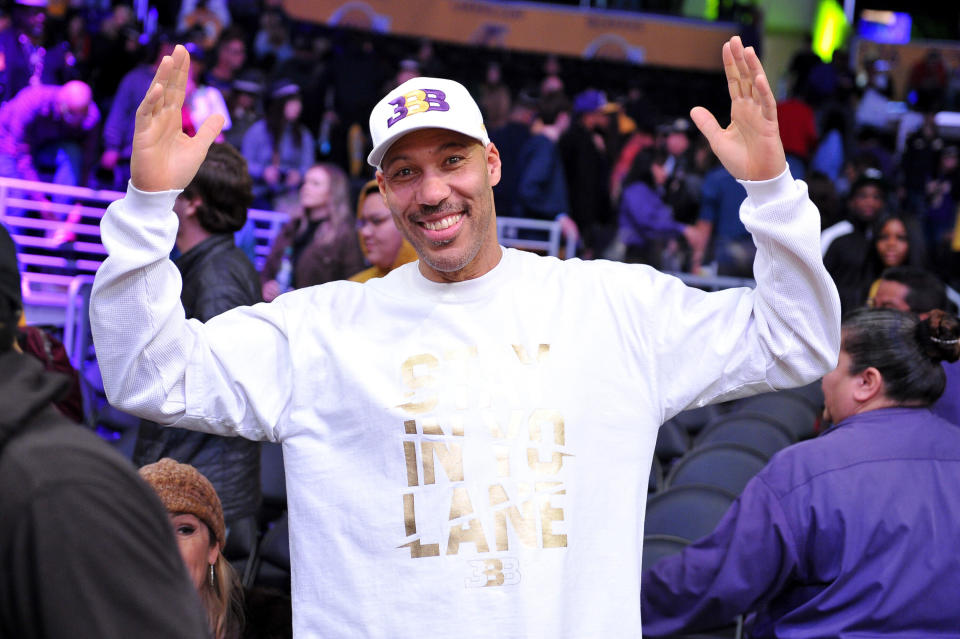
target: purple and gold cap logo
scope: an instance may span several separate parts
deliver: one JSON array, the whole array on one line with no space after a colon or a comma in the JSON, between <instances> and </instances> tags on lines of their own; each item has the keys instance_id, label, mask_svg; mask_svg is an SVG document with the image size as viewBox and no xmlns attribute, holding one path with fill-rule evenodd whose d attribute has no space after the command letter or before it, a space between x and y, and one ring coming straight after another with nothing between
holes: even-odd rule
<instances>
[{"instance_id":1,"label":"purple and gold cap logo","mask_svg":"<svg viewBox=\"0 0 960 639\"><path fill-rule=\"evenodd\" d=\"M446 100L446 95L443 91L435 89L418 89L404 94L389 102L389 104L395 107L393 114L387 121L388 128L405 118L416 114L431 111L448 111L450 107Z\"/></svg>"}]
</instances>

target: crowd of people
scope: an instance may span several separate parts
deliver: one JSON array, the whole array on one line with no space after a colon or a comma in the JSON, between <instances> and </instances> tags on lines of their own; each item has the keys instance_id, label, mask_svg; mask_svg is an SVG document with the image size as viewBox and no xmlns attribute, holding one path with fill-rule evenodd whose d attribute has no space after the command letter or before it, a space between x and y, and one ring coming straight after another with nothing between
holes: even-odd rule
<instances>
[{"instance_id":1,"label":"crowd of people","mask_svg":"<svg viewBox=\"0 0 960 639\"><path fill-rule=\"evenodd\" d=\"M732 107L727 129L702 107L687 115L653 107L641 90L566 82L556 58L510 85L500 64L488 64L471 89L441 77L458 74L422 41L386 73L366 36L334 37L288 20L278 2L231 17L225 2L183 2L173 36L131 37L137 22L120 2L93 33L80 33L64 15L59 42L34 3L17 4L0 44L38 48L64 62L9 73L0 118L1 175L123 189L127 196L111 205L101 230L110 255L98 274L90 314L106 391L114 404L143 418L134 460L168 512L184 565L170 563L170 540L156 529L124 557L163 556L157 590L120 594L107 578L104 598L172 597L185 612L157 623L157 635L241 637L242 589L222 553L229 530L251 525L260 503L258 441L282 442L287 465L295 630L299 633L435 636L470 624L470 637L537 626L560 637L640 631L639 557L644 479L659 424L683 409L824 378L827 417L838 433L774 459L710 537L644 575L643 618L651 633L670 634L753 610L756 637L804 625L808 608L844 603L860 593L836 584L838 572L869 589L879 556L847 522L874 513L878 530L897 528L882 516L898 485L888 449L904 454L903 465L928 463L929 503L893 516L928 531L960 519L931 516L960 461L951 445L957 414L924 411L957 379L939 363L957 360L960 325L937 309L951 309L944 284L957 285L955 220L960 194L957 148L938 132L932 114L950 99L947 85L917 71L917 128L896 133L870 119L861 100L889 88L875 64L864 82L842 64L795 60L788 99L776 101L754 51L733 38L722 51ZM64 425L48 405L64 382L23 359L13 328L23 323L20 296L10 288L0 302L0 363L14 373L11 390L42 388L30 410L14 412L0 439ZM495 215L557 220L584 260L560 263L498 246ZM953 619L948 605L885 607L859 601L819 629L875 632L891 614L935 632ZM834 486L805 480L839 472L852 451L863 457L856 485L892 484L872 512L858 495L836 503ZM289 213L259 273L249 259L247 211L252 205ZM666 270L753 278L758 287L707 295L636 263ZM931 588L948 593L956 557L945 550L939 567L897 590L898 603ZM26 615L56 593L37 592L11 616L0 613L1 630L63 621ZM127 50L132 67L120 75L95 66L98 54ZM898 559L923 550L923 540L893 536L883 547ZM405 609L411 594L447 602L451 614ZM62 481L51 472L28 495L3 495L21 514L40 489ZM884 446L865 445L893 421L911 426ZM816 536L850 554L804 557ZM811 521L843 509L839 530L810 530ZM934 307L916 302L921 279L941 288ZM569 615L570 599L618 614ZM24 547L29 529L2 535L3 549ZM137 484L119 468L112 475L129 500ZM768 562L723 563L734 552L763 554ZM140 517L155 523L159 506L147 498ZM65 436L55 441L85 451L90 442ZM35 580L38 573L18 564L18 579ZM55 454L28 439L31 455ZM190 581L200 602L183 595Z\"/></svg>"}]
</instances>

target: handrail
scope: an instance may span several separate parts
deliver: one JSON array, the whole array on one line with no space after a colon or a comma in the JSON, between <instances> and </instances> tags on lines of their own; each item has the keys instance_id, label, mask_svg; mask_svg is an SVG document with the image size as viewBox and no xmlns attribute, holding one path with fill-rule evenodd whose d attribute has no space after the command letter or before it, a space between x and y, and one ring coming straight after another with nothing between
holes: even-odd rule
<instances>
[{"instance_id":1,"label":"handrail","mask_svg":"<svg viewBox=\"0 0 960 639\"><path fill-rule=\"evenodd\" d=\"M91 276L107 256L100 237L100 222L110 203L123 197L125 193L120 191L67 186L0 176L0 220L7 228L17 247L25 309L28 321L41 324L64 324L70 311L71 282L75 276ZM275 237L288 215L282 212L250 209L247 216L257 225L254 231L256 266L260 267Z\"/></svg>"}]
</instances>

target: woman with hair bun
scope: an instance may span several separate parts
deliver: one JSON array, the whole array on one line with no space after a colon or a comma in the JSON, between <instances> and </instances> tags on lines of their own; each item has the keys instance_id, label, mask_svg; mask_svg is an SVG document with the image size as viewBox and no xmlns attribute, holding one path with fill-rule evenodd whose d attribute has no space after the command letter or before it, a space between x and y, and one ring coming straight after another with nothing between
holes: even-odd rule
<instances>
[{"instance_id":1,"label":"woman with hair bun","mask_svg":"<svg viewBox=\"0 0 960 639\"><path fill-rule=\"evenodd\" d=\"M213 639L239 639L243 626L243 591L236 573L222 553L226 538L225 523L219 498L211 483L191 465L177 462L169 457L139 468L140 475L155 491L168 512L181 555L207 614Z\"/></svg>"},{"instance_id":2,"label":"woman with hair bun","mask_svg":"<svg viewBox=\"0 0 960 639\"><path fill-rule=\"evenodd\" d=\"M783 449L750 482L711 534L644 570L641 593L644 636L656 637L720 626L747 612L750 637L954 637L960 624L956 595L960 590L960 492L960 428L934 415L928 407L944 392L945 376L940 361L956 361L960 355L960 320L937 310L924 319L896 310L862 308L851 312L842 323L842 345L837 368L822 379L827 419L836 424L818 438Z\"/></svg>"}]
</instances>

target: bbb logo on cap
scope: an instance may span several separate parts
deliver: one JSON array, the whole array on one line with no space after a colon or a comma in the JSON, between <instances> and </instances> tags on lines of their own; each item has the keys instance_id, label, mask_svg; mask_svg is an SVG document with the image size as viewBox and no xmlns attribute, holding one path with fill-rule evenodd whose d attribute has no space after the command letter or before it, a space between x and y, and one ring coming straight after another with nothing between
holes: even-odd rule
<instances>
[{"instance_id":1,"label":"bbb logo on cap","mask_svg":"<svg viewBox=\"0 0 960 639\"><path fill-rule=\"evenodd\" d=\"M387 121L387 129L408 116L429 111L448 111L450 107L446 100L446 95L443 91L435 89L421 89L409 92L389 102L390 105L394 105L393 115Z\"/></svg>"}]
</instances>

